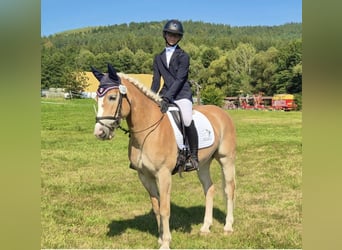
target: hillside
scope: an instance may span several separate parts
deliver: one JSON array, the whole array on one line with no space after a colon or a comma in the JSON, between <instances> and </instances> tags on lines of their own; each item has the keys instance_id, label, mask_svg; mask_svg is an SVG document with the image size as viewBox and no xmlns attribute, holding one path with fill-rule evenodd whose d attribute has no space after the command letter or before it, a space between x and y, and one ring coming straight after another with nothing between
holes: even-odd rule
<instances>
[{"instance_id":1,"label":"hillside","mask_svg":"<svg viewBox=\"0 0 342 250\"><path fill-rule=\"evenodd\" d=\"M190 56L190 65L189 78L202 86L203 90L210 85L219 89L227 96L236 96L240 93L255 93L262 92L269 95L285 93L302 95L302 23L292 23L276 26L257 26L235 27L227 25L188 21L183 21L185 33L179 44ZM89 71L91 65L105 73L107 69L107 63L111 63L118 71L128 74L152 74L153 57L164 49L165 42L162 36L163 22L152 22L134 23L95 27L87 27L76 30L72 30L41 38L41 69L42 74L41 81L42 90L50 87L63 88L76 84L70 84L70 72L82 72Z\"/></svg>"},{"instance_id":2,"label":"hillside","mask_svg":"<svg viewBox=\"0 0 342 250\"><path fill-rule=\"evenodd\" d=\"M140 49L147 51L156 53L155 49L160 47L162 29L165 22L148 22L123 24L106 26L90 27L67 31L46 37L42 37L42 44L52 43L57 48L62 48L66 46L76 46L88 49L95 52L94 49L98 47L103 52L110 52L116 49L121 49L125 46L134 52ZM276 26L250 26L234 27L227 25L188 21L182 23L185 29L184 44L191 43L198 45L205 44L209 46L216 46L222 48L227 48L241 41L248 41L255 45L257 49L264 49L271 45L275 45L301 38L302 30L302 23L292 23Z\"/></svg>"}]
</instances>

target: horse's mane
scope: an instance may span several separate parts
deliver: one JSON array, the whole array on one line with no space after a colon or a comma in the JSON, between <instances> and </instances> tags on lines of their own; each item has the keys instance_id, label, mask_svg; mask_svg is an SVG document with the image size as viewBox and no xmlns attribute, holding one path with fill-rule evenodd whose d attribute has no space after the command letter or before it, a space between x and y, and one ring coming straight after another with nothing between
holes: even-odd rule
<instances>
[{"instance_id":1,"label":"horse's mane","mask_svg":"<svg viewBox=\"0 0 342 250\"><path fill-rule=\"evenodd\" d=\"M136 79L128 76L123 73L118 73L119 77L124 79L128 81L138 88L141 92L151 99L156 102L160 102L162 100L160 96L149 89L143 84Z\"/></svg>"}]
</instances>

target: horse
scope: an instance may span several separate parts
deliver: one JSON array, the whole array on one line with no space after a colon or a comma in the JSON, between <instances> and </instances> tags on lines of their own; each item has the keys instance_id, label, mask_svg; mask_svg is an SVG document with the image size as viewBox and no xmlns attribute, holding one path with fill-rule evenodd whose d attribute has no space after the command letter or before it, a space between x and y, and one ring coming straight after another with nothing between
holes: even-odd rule
<instances>
[{"instance_id":1,"label":"horse","mask_svg":"<svg viewBox=\"0 0 342 250\"><path fill-rule=\"evenodd\" d=\"M128 155L130 166L137 171L139 178L149 195L157 222L159 235L158 242L162 250L170 248L171 236L169 224L172 176L172 172L177 162L178 146L173 136L174 132L169 117L161 112L159 106L162 99L159 95L153 92L138 81L122 73L117 73L112 65L108 63L108 73L103 73L92 66L92 72L99 82L96 99L98 106L94 134L98 139L105 140L114 139L117 128L121 128L121 120L126 119L129 134ZM233 212L235 199L234 195L236 182L235 177L236 133L232 118L222 109L214 105L194 105L194 111L202 113L210 122L213 128L215 139L211 146L199 149L199 170L196 171L205 195L205 207L204 220L200 232L204 234L210 233L210 229L213 219L213 199L215 190L210 174L210 165L213 159L217 160L221 167L223 179L223 187L227 212L223 229L225 234L229 234L233 232L232 226L234 221Z\"/></svg>"}]
</instances>

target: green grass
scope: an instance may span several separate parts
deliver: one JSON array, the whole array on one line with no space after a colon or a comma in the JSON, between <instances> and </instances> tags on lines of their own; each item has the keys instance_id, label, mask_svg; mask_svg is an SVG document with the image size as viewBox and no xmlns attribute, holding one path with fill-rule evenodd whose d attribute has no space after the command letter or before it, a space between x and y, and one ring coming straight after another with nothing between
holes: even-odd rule
<instances>
[{"instance_id":1,"label":"green grass","mask_svg":"<svg viewBox=\"0 0 342 250\"><path fill-rule=\"evenodd\" d=\"M50 100L42 99L41 110L41 221L42 227L41 248L158 248L157 239L157 227L147 193L139 181L136 172L128 168L128 159L127 154L128 136L119 130L113 141L99 141L93 136L94 118L93 100ZM205 236L198 234L204 215L204 198L202 189L195 173L185 173L181 179L178 175L173 176L171 215L172 248L282 248L302 248L302 146L301 142L302 116L301 112L229 110L235 123L237 132L237 146L236 177L237 181L234 232L230 237L223 234L225 211L221 185L220 170L216 162L212 164L211 172L217 192L214 205L214 222L209 235Z\"/></svg>"}]
</instances>

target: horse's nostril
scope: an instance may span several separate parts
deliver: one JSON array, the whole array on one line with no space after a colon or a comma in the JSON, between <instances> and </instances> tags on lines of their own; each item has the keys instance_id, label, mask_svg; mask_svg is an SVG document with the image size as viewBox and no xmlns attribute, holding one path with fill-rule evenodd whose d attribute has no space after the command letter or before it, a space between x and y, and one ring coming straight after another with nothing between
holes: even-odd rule
<instances>
[{"instance_id":1,"label":"horse's nostril","mask_svg":"<svg viewBox=\"0 0 342 250\"><path fill-rule=\"evenodd\" d=\"M110 129L106 127L102 126L98 124L96 124L94 132L94 135L99 139L108 139L110 137L111 133Z\"/></svg>"}]
</instances>

